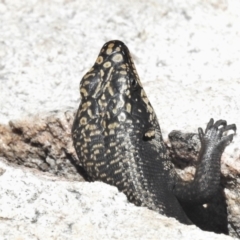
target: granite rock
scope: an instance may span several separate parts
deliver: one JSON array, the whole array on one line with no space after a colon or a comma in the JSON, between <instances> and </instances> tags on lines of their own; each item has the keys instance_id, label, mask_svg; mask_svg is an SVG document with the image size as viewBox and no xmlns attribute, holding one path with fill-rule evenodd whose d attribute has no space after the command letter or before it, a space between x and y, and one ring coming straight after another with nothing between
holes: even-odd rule
<instances>
[{"instance_id":1,"label":"granite rock","mask_svg":"<svg viewBox=\"0 0 240 240\"><path fill-rule=\"evenodd\" d=\"M38 170L32 170L22 167L18 167L7 164L1 158L0 163L0 199L1 203L0 212L0 233L2 239L14 240L21 239L28 240L41 239L48 240L57 239L61 240L86 239L171 239L222 240L233 239L230 237L203 231L194 226L189 226L181 224L174 219L168 218L145 208L137 207L127 202L125 195L121 193L114 187L98 182L93 183L85 182L72 181L39 172Z\"/></svg>"},{"instance_id":2,"label":"granite rock","mask_svg":"<svg viewBox=\"0 0 240 240\"><path fill-rule=\"evenodd\" d=\"M77 157L72 144L71 133L71 128L74 115L74 111L69 110L57 111L34 116L20 120L10 121L9 125L0 124L0 156L4 157L8 162L36 169L63 177L70 180L83 181L86 177L81 166L76 166L74 159ZM240 211L238 206L240 201L240 181L239 183L240 168L238 165L238 160L234 161L225 156L222 160L222 179L221 183L224 188L224 192L219 193L211 204L203 208L203 212L207 212L207 219L201 228L209 230L213 228L207 222L214 222L221 229L227 229L219 232L228 232L232 236L239 237L240 228L239 221ZM197 162L197 157L200 147L200 143L197 134L189 134L194 137L194 142L191 146L190 151L185 145L187 141L182 142L176 139L172 143L171 148L169 142L165 143L168 145L171 157L176 158L174 162L178 173L184 180L188 181L193 179ZM188 138L188 134L179 132L180 139ZM193 214L193 219L198 219ZM183 158L187 158L186 162Z\"/></svg>"}]
</instances>

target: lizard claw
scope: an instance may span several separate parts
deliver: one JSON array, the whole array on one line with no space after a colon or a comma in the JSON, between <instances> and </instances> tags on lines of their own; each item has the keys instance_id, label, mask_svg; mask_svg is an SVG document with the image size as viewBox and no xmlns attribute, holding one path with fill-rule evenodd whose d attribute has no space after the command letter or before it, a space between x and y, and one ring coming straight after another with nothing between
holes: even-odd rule
<instances>
[{"instance_id":1,"label":"lizard claw","mask_svg":"<svg viewBox=\"0 0 240 240\"><path fill-rule=\"evenodd\" d=\"M207 146L208 147L218 148L219 150L223 151L224 149L233 139L234 134L223 136L223 133L229 130L233 130L235 134L237 129L235 124L227 125L227 122L224 120L219 120L214 123L214 120L211 118L206 128L205 132L204 134L202 128L200 128L198 129L199 137L203 145Z\"/></svg>"},{"instance_id":2,"label":"lizard claw","mask_svg":"<svg viewBox=\"0 0 240 240\"><path fill-rule=\"evenodd\" d=\"M237 128L235 124L230 124L232 125L227 125L219 130L223 131L222 132L222 133L229 130L233 130L235 134L237 129Z\"/></svg>"},{"instance_id":3,"label":"lizard claw","mask_svg":"<svg viewBox=\"0 0 240 240\"><path fill-rule=\"evenodd\" d=\"M203 141L204 133L202 128L198 128L198 132L201 143Z\"/></svg>"},{"instance_id":4,"label":"lizard claw","mask_svg":"<svg viewBox=\"0 0 240 240\"><path fill-rule=\"evenodd\" d=\"M218 128L220 127L218 126L223 126L223 129L227 124L228 123L224 120L219 120L217 121L216 121L213 127ZM215 121L213 119L210 120Z\"/></svg>"},{"instance_id":5,"label":"lizard claw","mask_svg":"<svg viewBox=\"0 0 240 240\"><path fill-rule=\"evenodd\" d=\"M221 139L221 143L224 144L225 142L227 146L233 139L234 134L229 134L231 135L226 136Z\"/></svg>"},{"instance_id":6,"label":"lizard claw","mask_svg":"<svg viewBox=\"0 0 240 240\"><path fill-rule=\"evenodd\" d=\"M214 122L213 118L211 118L207 125L205 132L205 133L211 128L212 128Z\"/></svg>"}]
</instances>

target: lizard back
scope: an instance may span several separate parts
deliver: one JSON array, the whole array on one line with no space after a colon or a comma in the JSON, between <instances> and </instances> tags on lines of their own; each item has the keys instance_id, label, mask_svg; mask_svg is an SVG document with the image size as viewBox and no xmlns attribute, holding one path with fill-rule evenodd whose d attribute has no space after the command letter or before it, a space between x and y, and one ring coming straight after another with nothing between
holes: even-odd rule
<instances>
[{"instance_id":1,"label":"lizard back","mask_svg":"<svg viewBox=\"0 0 240 240\"><path fill-rule=\"evenodd\" d=\"M180 221L186 223L190 223L171 190L172 186L171 174L173 174L172 165L167 156L167 154L156 115L148 99L138 76L136 69L129 51L125 44L117 40L108 42L103 46L95 63L82 79L80 84L81 102L74 121L72 131L73 141L79 160L78 164L82 166L88 175L93 180L98 180L115 186L122 192L126 194L128 199L136 205L141 206L145 206L168 216L175 217Z\"/></svg>"}]
</instances>

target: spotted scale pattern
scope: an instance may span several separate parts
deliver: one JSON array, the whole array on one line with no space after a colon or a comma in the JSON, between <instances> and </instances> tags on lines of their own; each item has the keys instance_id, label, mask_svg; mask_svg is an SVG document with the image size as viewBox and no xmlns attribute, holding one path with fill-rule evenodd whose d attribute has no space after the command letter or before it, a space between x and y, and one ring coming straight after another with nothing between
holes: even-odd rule
<instances>
[{"instance_id":1,"label":"spotted scale pattern","mask_svg":"<svg viewBox=\"0 0 240 240\"><path fill-rule=\"evenodd\" d=\"M75 149L79 159L77 164L83 167L88 176L93 180L98 180L116 186L120 191L124 192L130 201L139 206L145 206L168 216L173 217L186 224L191 224L191 221L204 230L226 233L227 228L225 218L220 224L206 225L209 220L209 212L202 204L210 203L218 195L220 188L220 160L225 147L233 140L233 134L223 134L229 130L236 131L236 124L227 125L225 119L214 122L211 118L204 133L199 127L199 137L201 141L201 148L196 169L196 173L193 181L185 182L177 176L171 162L167 156L160 129L155 113L144 91L128 49L121 41L110 41L103 46L94 65L83 78L80 85L81 102L72 127L72 136Z\"/></svg>"},{"instance_id":2,"label":"spotted scale pattern","mask_svg":"<svg viewBox=\"0 0 240 240\"><path fill-rule=\"evenodd\" d=\"M127 47L121 41L110 41L103 46L95 63L82 79L80 86L81 102L72 128L73 140L76 151L79 158L79 164L84 168L88 175L93 180L99 180L115 186L121 191L125 193L130 201L139 206L145 206L167 215L175 217L186 223L190 223L170 190L172 188L171 183L167 184L165 180L171 173L171 163L167 158L165 146L163 143L161 132L155 113L147 97L141 83L131 56Z\"/></svg>"}]
</instances>

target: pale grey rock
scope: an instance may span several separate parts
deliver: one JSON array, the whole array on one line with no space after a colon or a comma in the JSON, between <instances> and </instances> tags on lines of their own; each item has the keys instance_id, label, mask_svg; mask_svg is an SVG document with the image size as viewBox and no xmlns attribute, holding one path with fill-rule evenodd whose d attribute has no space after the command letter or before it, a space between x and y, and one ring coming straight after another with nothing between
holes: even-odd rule
<instances>
[{"instance_id":1,"label":"pale grey rock","mask_svg":"<svg viewBox=\"0 0 240 240\"><path fill-rule=\"evenodd\" d=\"M221 240L234 239L230 237L202 231L194 226L187 226L179 223L174 219L165 217L145 208L137 207L127 202L125 195L121 193L114 187L98 182L94 183L71 181L55 177L49 174L44 174L36 170L31 170L21 167L13 167L8 165L1 160L0 165L1 172L0 179L0 233L1 239L14 240L22 239L27 240L41 239L48 240L57 239L61 240L84 239L171 239Z\"/></svg>"},{"instance_id":2,"label":"pale grey rock","mask_svg":"<svg viewBox=\"0 0 240 240\"><path fill-rule=\"evenodd\" d=\"M186 132L196 132L198 127L205 127L211 116L216 120L221 118L240 127L240 104L239 85L240 47L239 40L240 0L226 0L190 1L186 0L164 1L155 0L145 1L139 0L131 1L127 0L115 1L104 0L100 1L93 0L90 5L88 0L71 0L45 1L25 0L19 1L10 0L0 1L0 123L5 124L14 119L26 119L22 116L41 114L52 110L70 108L76 110L79 103L79 92L78 88L80 79L92 65L101 47L107 40L120 39L128 45L133 55L141 80L159 119L165 141L170 130L176 129ZM233 223L232 230L240 222L238 217L239 191L233 192L232 188L239 189L239 174L240 138L238 133L231 145L225 151L222 160L222 172L230 184L226 193L228 202L231 207L230 218ZM53 157L45 154L42 161L39 157L26 158L22 157L23 164L27 162L32 166L57 173L54 167L58 165ZM191 179L194 172L194 168L188 168L186 179ZM72 177L76 176L74 168L68 165L72 172ZM14 152L8 151L9 156L16 157ZM68 171L61 176L71 176ZM43 161L47 162L41 165Z\"/></svg>"},{"instance_id":3,"label":"pale grey rock","mask_svg":"<svg viewBox=\"0 0 240 240\"><path fill-rule=\"evenodd\" d=\"M228 164L226 161L223 168L225 169L225 170L230 172L230 174L226 176L227 181L226 182L226 187L224 190L226 198L228 213L228 218L229 226L228 224L229 233L232 237L233 236L240 238L240 181L239 177L240 169L240 159L236 159L238 160L234 163L234 162Z\"/></svg>"}]
</instances>

